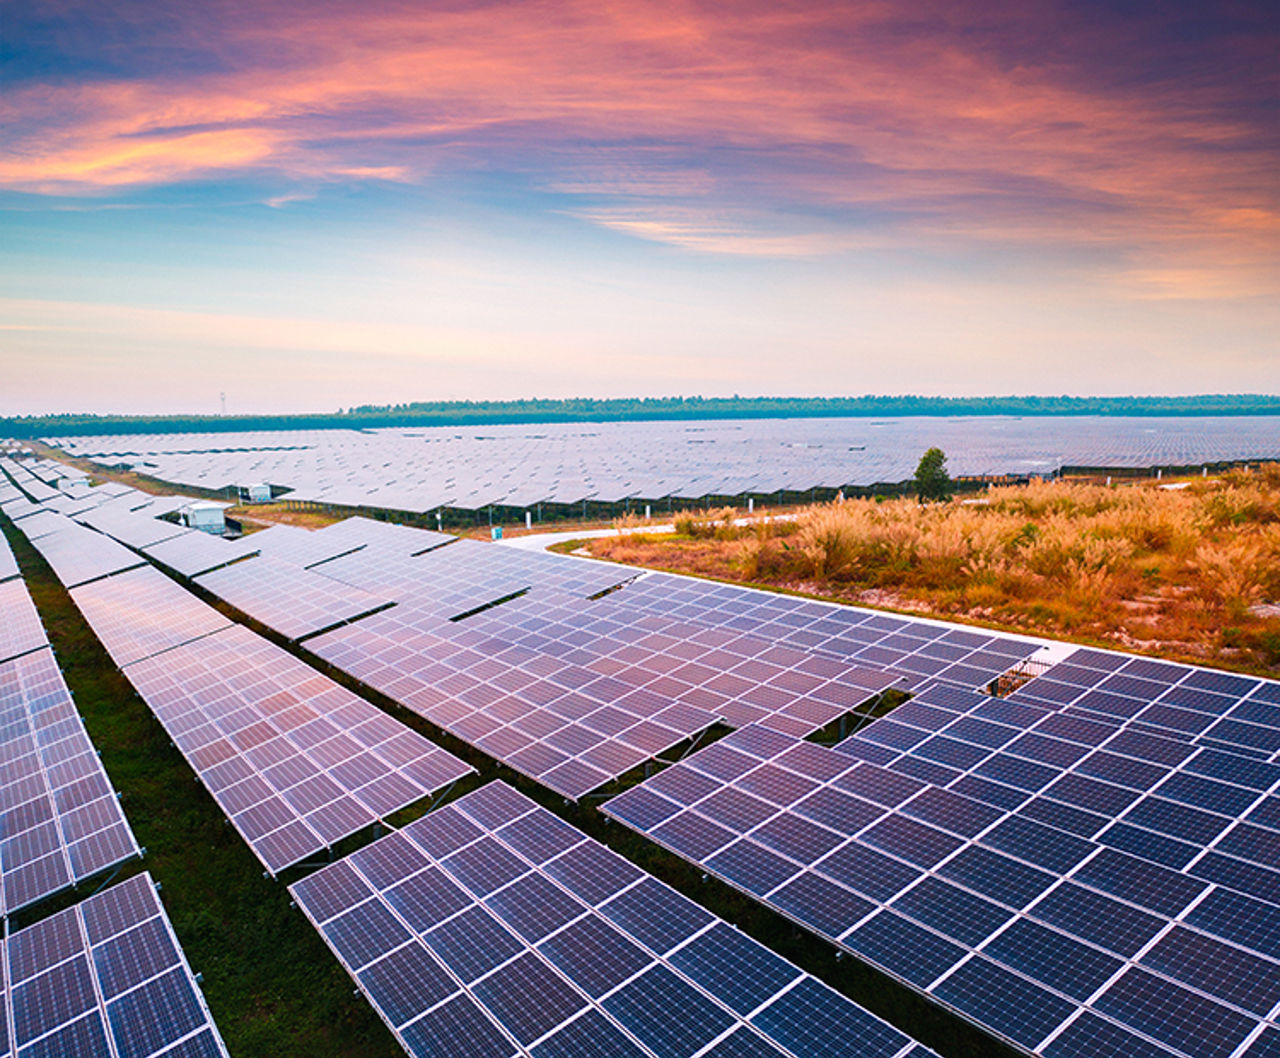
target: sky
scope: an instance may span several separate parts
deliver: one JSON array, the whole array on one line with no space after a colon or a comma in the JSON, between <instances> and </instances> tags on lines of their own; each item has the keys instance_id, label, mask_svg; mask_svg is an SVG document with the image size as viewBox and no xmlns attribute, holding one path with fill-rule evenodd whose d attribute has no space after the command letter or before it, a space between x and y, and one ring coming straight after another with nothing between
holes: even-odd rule
<instances>
[{"instance_id":1,"label":"sky","mask_svg":"<svg viewBox=\"0 0 1280 1058\"><path fill-rule=\"evenodd\" d=\"M415 400L585 396L1280 392L1280 18L1271 2L939 0L433 2L429 0L6 0L0 20L0 416L65 411L218 413L241 413L311 411Z\"/></svg>"}]
</instances>

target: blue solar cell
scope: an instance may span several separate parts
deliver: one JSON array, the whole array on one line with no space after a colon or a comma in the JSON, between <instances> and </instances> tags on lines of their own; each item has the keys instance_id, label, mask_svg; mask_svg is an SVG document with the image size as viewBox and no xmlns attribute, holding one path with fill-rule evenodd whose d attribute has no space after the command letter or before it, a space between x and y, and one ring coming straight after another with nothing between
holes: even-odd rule
<instances>
[{"instance_id":1,"label":"blue solar cell","mask_svg":"<svg viewBox=\"0 0 1280 1058\"><path fill-rule=\"evenodd\" d=\"M650 878L646 876L641 882L619 894L601 907L600 911L620 929L657 953L663 954L713 921L713 917L697 905Z\"/></svg>"},{"instance_id":2,"label":"blue solar cell","mask_svg":"<svg viewBox=\"0 0 1280 1058\"><path fill-rule=\"evenodd\" d=\"M1020 918L991 940L984 948L984 954L1012 969L1036 980L1049 983L1057 990L1079 1002L1084 1002L1092 995L1124 965L1122 960L1028 919Z\"/></svg>"},{"instance_id":3,"label":"blue solar cell","mask_svg":"<svg viewBox=\"0 0 1280 1058\"><path fill-rule=\"evenodd\" d=\"M1097 1009L1116 1017L1141 1032L1197 1058L1227 1058L1254 1028L1254 1020L1209 999L1160 979L1138 967L1131 967L1096 1002Z\"/></svg>"},{"instance_id":4,"label":"blue solar cell","mask_svg":"<svg viewBox=\"0 0 1280 1058\"><path fill-rule=\"evenodd\" d=\"M1063 776L1044 791L1045 796L1112 818L1119 815L1141 795L1136 792L1108 783L1069 773Z\"/></svg>"},{"instance_id":5,"label":"blue solar cell","mask_svg":"<svg viewBox=\"0 0 1280 1058\"><path fill-rule=\"evenodd\" d=\"M654 839L668 846L678 853L699 861L703 860L730 843L736 837L733 833L690 810L686 810L657 827L651 832Z\"/></svg>"},{"instance_id":6,"label":"blue solar cell","mask_svg":"<svg viewBox=\"0 0 1280 1058\"><path fill-rule=\"evenodd\" d=\"M676 968L744 1017L801 975L798 969L721 921L672 954L669 959Z\"/></svg>"},{"instance_id":7,"label":"blue solar cell","mask_svg":"<svg viewBox=\"0 0 1280 1058\"><path fill-rule=\"evenodd\" d=\"M751 835L752 840L802 863L808 864L816 861L829 852L843 840L842 836L829 829L817 825L795 814L780 815L758 827Z\"/></svg>"},{"instance_id":8,"label":"blue solar cell","mask_svg":"<svg viewBox=\"0 0 1280 1058\"><path fill-rule=\"evenodd\" d=\"M1148 908L1168 918L1175 918L1207 888L1206 884L1178 872L1116 850L1105 849L1075 872L1076 880L1134 904Z\"/></svg>"},{"instance_id":9,"label":"blue solar cell","mask_svg":"<svg viewBox=\"0 0 1280 1058\"><path fill-rule=\"evenodd\" d=\"M733 1025L732 1016L664 966L656 965L603 1001L604 1009L646 1046L657 1053L680 1058L687 1058ZM654 1017L654 1011L679 1011L681 1015Z\"/></svg>"},{"instance_id":10,"label":"blue solar cell","mask_svg":"<svg viewBox=\"0 0 1280 1058\"><path fill-rule=\"evenodd\" d=\"M1256 792L1176 770L1155 790L1161 797L1232 817L1240 816L1256 799Z\"/></svg>"},{"instance_id":11,"label":"blue solar cell","mask_svg":"<svg viewBox=\"0 0 1280 1058\"><path fill-rule=\"evenodd\" d=\"M1222 889L1215 889L1187 914L1186 922L1239 945L1267 954L1280 950L1280 908L1266 904L1249 896Z\"/></svg>"},{"instance_id":12,"label":"blue solar cell","mask_svg":"<svg viewBox=\"0 0 1280 1058\"><path fill-rule=\"evenodd\" d=\"M980 802L1008 811L1016 808L1028 799L1027 791L1021 790L972 775L966 775L951 785L951 791Z\"/></svg>"},{"instance_id":13,"label":"blue solar cell","mask_svg":"<svg viewBox=\"0 0 1280 1058\"><path fill-rule=\"evenodd\" d=\"M920 876L920 871L863 845L852 842L836 850L814 868L857 893L884 903Z\"/></svg>"},{"instance_id":14,"label":"blue solar cell","mask_svg":"<svg viewBox=\"0 0 1280 1058\"><path fill-rule=\"evenodd\" d=\"M1160 834L1124 823L1114 823L1095 839L1100 843L1175 869L1182 869L1201 851L1197 847Z\"/></svg>"},{"instance_id":15,"label":"blue solar cell","mask_svg":"<svg viewBox=\"0 0 1280 1058\"><path fill-rule=\"evenodd\" d=\"M1209 845L1230 824L1230 820L1199 809L1154 797L1147 797L1136 803L1124 816L1124 821L1201 845Z\"/></svg>"},{"instance_id":16,"label":"blue solar cell","mask_svg":"<svg viewBox=\"0 0 1280 1058\"><path fill-rule=\"evenodd\" d=\"M964 771L968 770L990 755L991 750L942 735L936 735L913 749L911 755Z\"/></svg>"},{"instance_id":17,"label":"blue solar cell","mask_svg":"<svg viewBox=\"0 0 1280 1058\"><path fill-rule=\"evenodd\" d=\"M1154 1043L1086 1010L1066 1027L1043 1051L1045 1058L1170 1058L1171 1053L1167 1048Z\"/></svg>"},{"instance_id":18,"label":"blue solar cell","mask_svg":"<svg viewBox=\"0 0 1280 1058\"><path fill-rule=\"evenodd\" d=\"M1035 792L1041 790L1060 776L1059 770L1027 760L1008 756L997 756L989 759L975 769L974 774L1028 792Z\"/></svg>"},{"instance_id":19,"label":"blue solar cell","mask_svg":"<svg viewBox=\"0 0 1280 1058\"><path fill-rule=\"evenodd\" d=\"M892 815L865 831L858 840L879 848L909 862L925 868L932 867L952 853L964 843L961 839L925 824L901 815Z\"/></svg>"},{"instance_id":20,"label":"blue solar cell","mask_svg":"<svg viewBox=\"0 0 1280 1058\"><path fill-rule=\"evenodd\" d=\"M1188 871L1196 876L1242 892L1274 905L1280 905L1280 873L1213 852L1210 852L1195 863Z\"/></svg>"},{"instance_id":21,"label":"blue solar cell","mask_svg":"<svg viewBox=\"0 0 1280 1058\"><path fill-rule=\"evenodd\" d=\"M952 937L973 948L1012 918L1012 912L937 878L927 877L892 901L892 908L939 932Z\"/></svg>"},{"instance_id":22,"label":"blue solar cell","mask_svg":"<svg viewBox=\"0 0 1280 1058\"><path fill-rule=\"evenodd\" d=\"M800 922L828 937L838 938L875 908L874 904L855 895L847 889L811 872L805 872L771 895L770 903Z\"/></svg>"},{"instance_id":23,"label":"blue solar cell","mask_svg":"<svg viewBox=\"0 0 1280 1058\"><path fill-rule=\"evenodd\" d=\"M1020 814L1026 818L1037 821L1084 838L1092 838L1108 824L1109 820L1104 816L1041 796L1031 799L1022 806Z\"/></svg>"},{"instance_id":24,"label":"blue solar cell","mask_svg":"<svg viewBox=\"0 0 1280 1058\"><path fill-rule=\"evenodd\" d=\"M471 985L473 994L498 1022L522 1044L528 1044L544 1035L588 1005L586 1000L548 966L533 955L525 953Z\"/></svg>"},{"instance_id":25,"label":"blue solar cell","mask_svg":"<svg viewBox=\"0 0 1280 1058\"><path fill-rule=\"evenodd\" d=\"M952 1005L985 1026L1027 1048L1033 1049L1075 1009L1074 1004L1016 975L981 956L975 956L931 990L935 997Z\"/></svg>"},{"instance_id":26,"label":"blue solar cell","mask_svg":"<svg viewBox=\"0 0 1280 1058\"><path fill-rule=\"evenodd\" d=\"M871 764L865 764L834 780L833 784L839 788L887 808L895 807L925 788L926 784L905 775L899 774Z\"/></svg>"},{"instance_id":27,"label":"blue solar cell","mask_svg":"<svg viewBox=\"0 0 1280 1058\"><path fill-rule=\"evenodd\" d=\"M488 896L484 902L501 920L529 943L533 943L583 914L585 910L580 903L549 880L538 874L531 874Z\"/></svg>"},{"instance_id":28,"label":"blue solar cell","mask_svg":"<svg viewBox=\"0 0 1280 1058\"><path fill-rule=\"evenodd\" d=\"M583 841L581 833L548 812L532 812L497 830L498 836L516 851L534 864L539 865Z\"/></svg>"},{"instance_id":29,"label":"blue solar cell","mask_svg":"<svg viewBox=\"0 0 1280 1058\"><path fill-rule=\"evenodd\" d=\"M646 833L682 810L679 805L650 791L647 787L637 786L614 798L609 803L610 813L634 828Z\"/></svg>"},{"instance_id":30,"label":"blue solar cell","mask_svg":"<svg viewBox=\"0 0 1280 1058\"><path fill-rule=\"evenodd\" d=\"M416 930L424 930L472 903L471 897L438 868L432 867L399 885L390 888L383 893L391 906ZM303 881L322 877L342 864L338 864ZM310 896L305 896L308 908L312 907Z\"/></svg>"},{"instance_id":31,"label":"blue solar cell","mask_svg":"<svg viewBox=\"0 0 1280 1058\"><path fill-rule=\"evenodd\" d=\"M793 812L823 825L841 834L850 835L859 831L883 814L884 809L825 785L791 808Z\"/></svg>"},{"instance_id":32,"label":"blue solar cell","mask_svg":"<svg viewBox=\"0 0 1280 1058\"><path fill-rule=\"evenodd\" d=\"M888 1058L902 1050L909 1041L906 1036L891 1026L877 1019L812 978L806 977L751 1019L752 1023L800 1058L848 1058L850 1041L856 1040L859 1058Z\"/></svg>"},{"instance_id":33,"label":"blue solar cell","mask_svg":"<svg viewBox=\"0 0 1280 1058\"><path fill-rule=\"evenodd\" d=\"M552 964L594 999L599 997L633 976L654 960L649 954L599 918L592 916L577 921L542 942L538 948Z\"/></svg>"},{"instance_id":34,"label":"blue solar cell","mask_svg":"<svg viewBox=\"0 0 1280 1058\"><path fill-rule=\"evenodd\" d=\"M371 899L324 924L321 928L326 938L353 971L380 957L409 939L409 932L379 900Z\"/></svg>"},{"instance_id":35,"label":"blue solar cell","mask_svg":"<svg viewBox=\"0 0 1280 1058\"><path fill-rule=\"evenodd\" d=\"M602 1054L618 1058L645 1058L645 1053L615 1025L608 1021L604 1015L593 1009L564 1026L531 1050L532 1058L596 1058Z\"/></svg>"},{"instance_id":36,"label":"blue solar cell","mask_svg":"<svg viewBox=\"0 0 1280 1058\"><path fill-rule=\"evenodd\" d=\"M1057 874L1065 874L1093 852L1094 846L1085 840L1025 818L1013 816L1006 819L982 836L981 843Z\"/></svg>"},{"instance_id":37,"label":"blue solar cell","mask_svg":"<svg viewBox=\"0 0 1280 1058\"><path fill-rule=\"evenodd\" d=\"M1005 855L976 846L969 846L937 870L939 874L988 897L1013 908L1024 908L1053 885L1054 877L1045 872L1018 862Z\"/></svg>"},{"instance_id":38,"label":"blue solar cell","mask_svg":"<svg viewBox=\"0 0 1280 1058\"><path fill-rule=\"evenodd\" d=\"M1247 759L1236 754L1207 749L1202 751L1183 765L1184 770L1261 791L1270 790L1280 779L1280 766Z\"/></svg>"},{"instance_id":39,"label":"blue solar cell","mask_svg":"<svg viewBox=\"0 0 1280 1058\"><path fill-rule=\"evenodd\" d=\"M1272 1027L1267 1027L1251 1045L1245 1053L1244 1058L1280 1058L1280 1030Z\"/></svg>"},{"instance_id":40,"label":"blue solar cell","mask_svg":"<svg viewBox=\"0 0 1280 1058\"><path fill-rule=\"evenodd\" d=\"M749 839L741 839L703 862L710 870L750 893L761 898L799 872L801 867L762 847Z\"/></svg>"},{"instance_id":41,"label":"blue solar cell","mask_svg":"<svg viewBox=\"0 0 1280 1058\"><path fill-rule=\"evenodd\" d=\"M1069 881L1059 886L1037 903L1029 912L1034 917L1094 944L1128 957L1140 950L1165 925L1161 919L1084 888Z\"/></svg>"},{"instance_id":42,"label":"blue solar cell","mask_svg":"<svg viewBox=\"0 0 1280 1058\"><path fill-rule=\"evenodd\" d=\"M507 884L516 878L528 872L529 868L513 853L501 845L493 837L485 836L440 861L445 870L475 894L483 896Z\"/></svg>"},{"instance_id":43,"label":"blue solar cell","mask_svg":"<svg viewBox=\"0 0 1280 1058\"><path fill-rule=\"evenodd\" d=\"M196 1030L206 1023L206 1016L186 974L180 967L175 969L138 987L107 1004L108 1023L120 1058L146 1058Z\"/></svg>"},{"instance_id":44,"label":"blue solar cell","mask_svg":"<svg viewBox=\"0 0 1280 1058\"><path fill-rule=\"evenodd\" d=\"M407 944L367 967L356 975L359 983L366 991L375 1005L394 1026L399 1026L458 990L453 980L438 962L419 944Z\"/></svg>"},{"instance_id":45,"label":"blue solar cell","mask_svg":"<svg viewBox=\"0 0 1280 1058\"><path fill-rule=\"evenodd\" d=\"M593 907L643 876L639 869L596 843L587 841L543 866L542 870Z\"/></svg>"},{"instance_id":46,"label":"blue solar cell","mask_svg":"<svg viewBox=\"0 0 1280 1058\"><path fill-rule=\"evenodd\" d=\"M967 954L963 948L917 925L900 915L884 909L843 938L844 945L895 975L923 988L927 986Z\"/></svg>"},{"instance_id":47,"label":"blue solar cell","mask_svg":"<svg viewBox=\"0 0 1280 1058\"><path fill-rule=\"evenodd\" d=\"M929 788L904 806L902 810L904 814L966 837L971 837L985 829L1002 816L998 809L945 789Z\"/></svg>"},{"instance_id":48,"label":"blue solar cell","mask_svg":"<svg viewBox=\"0 0 1280 1058\"><path fill-rule=\"evenodd\" d=\"M1167 768L1111 753L1106 750L1098 750L1075 766L1078 773L1135 790L1150 790L1160 782L1167 773Z\"/></svg>"},{"instance_id":49,"label":"blue solar cell","mask_svg":"<svg viewBox=\"0 0 1280 1058\"><path fill-rule=\"evenodd\" d=\"M480 907L474 907L440 924L423 937L435 955L465 983L474 980L524 950L520 941Z\"/></svg>"},{"instance_id":50,"label":"blue solar cell","mask_svg":"<svg viewBox=\"0 0 1280 1058\"><path fill-rule=\"evenodd\" d=\"M1061 769L1069 768L1089 752L1088 747L1034 732L1027 732L1007 747L1007 752Z\"/></svg>"},{"instance_id":51,"label":"blue solar cell","mask_svg":"<svg viewBox=\"0 0 1280 1058\"><path fill-rule=\"evenodd\" d=\"M1276 964L1176 924L1172 930L1158 941L1141 959L1142 963L1220 999L1265 1017L1280 1000L1280 976Z\"/></svg>"},{"instance_id":52,"label":"blue solar cell","mask_svg":"<svg viewBox=\"0 0 1280 1058\"><path fill-rule=\"evenodd\" d=\"M402 1038L412 1058L456 1058L460 1055L484 1055L488 1058L507 1058L517 1052L517 1048L485 1014L469 996L461 993L400 1030Z\"/></svg>"}]
</instances>

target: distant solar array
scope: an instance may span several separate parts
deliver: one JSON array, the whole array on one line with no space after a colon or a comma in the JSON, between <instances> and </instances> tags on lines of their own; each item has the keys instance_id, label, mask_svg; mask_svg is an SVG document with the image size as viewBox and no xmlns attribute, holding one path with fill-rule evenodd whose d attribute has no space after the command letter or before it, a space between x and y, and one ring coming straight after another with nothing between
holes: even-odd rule
<instances>
[{"instance_id":1,"label":"distant solar array","mask_svg":"<svg viewBox=\"0 0 1280 1058\"><path fill-rule=\"evenodd\" d=\"M1119 718L1061 703L1037 704L1037 695L1057 696L1092 663L1099 684L1118 670L1155 674L1142 660L1085 650L1004 701L940 686L931 688L831 751L759 728L743 729L607 803L605 812L1029 1051L1056 1058L1179 1054L1195 1058L1270 1055L1280 994L1280 766L1138 720L1149 704ZM1169 665L1198 692L1206 682L1241 694L1217 715L1268 707L1280 685ZM1135 695L1143 688L1116 680L1111 686Z\"/></svg>"},{"instance_id":2,"label":"distant solar array","mask_svg":"<svg viewBox=\"0 0 1280 1058\"><path fill-rule=\"evenodd\" d=\"M227 1052L148 873L143 873L97 894L56 915L8 935L3 946L3 1012L0 1017L0 1057L31 1058L226 1058Z\"/></svg>"},{"instance_id":3,"label":"distant solar array","mask_svg":"<svg viewBox=\"0 0 1280 1058\"><path fill-rule=\"evenodd\" d=\"M0 663L0 888L2 896L5 915L79 882L141 853L100 760L85 730L50 649L43 649Z\"/></svg>"},{"instance_id":4,"label":"distant solar array","mask_svg":"<svg viewBox=\"0 0 1280 1058\"><path fill-rule=\"evenodd\" d=\"M926 1049L500 782L490 784L291 886L293 896L409 1054L417 1056L531 1056L535 1058L680 1056L790 1058L927 1058Z\"/></svg>"},{"instance_id":5,"label":"distant solar array","mask_svg":"<svg viewBox=\"0 0 1280 1058\"><path fill-rule=\"evenodd\" d=\"M295 658L238 625L130 665L125 673L228 817L272 874L333 845L336 841L451 784L473 769Z\"/></svg>"},{"instance_id":6,"label":"distant solar array","mask_svg":"<svg viewBox=\"0 0 1280 1058\"><path fill-rule=\"evenodd\" d=\"M212 489L263 481L291 489L289 498L341 505L428 512L444 507L475 510L494 504L533 510L541 503L619 502L627 498L695 501L706 495L763 494L897 482L910 478L922 451L935 444L950 454L951 473L969 475L1047 473L1064 464L1115 467L1183 466L1243 459L1280 458L1274 419L1258 417L1148 419L1100 417L1040 418L926 418L644 422L199 434L139 435L51 438L50 442L73 454L113 464L125 463L166 480Z\"/></svg>"}]
</instances>

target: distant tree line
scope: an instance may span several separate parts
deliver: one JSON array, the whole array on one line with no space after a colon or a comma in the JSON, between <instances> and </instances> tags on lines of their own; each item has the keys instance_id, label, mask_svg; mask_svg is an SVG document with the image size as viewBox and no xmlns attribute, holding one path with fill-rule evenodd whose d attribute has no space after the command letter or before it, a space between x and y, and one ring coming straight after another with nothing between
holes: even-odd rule
<instances>
[{"instance_id":1,"label":"distant tree line","mask_svg":"<svg viewBox=\"0 0 1280 1058\"><path fill-rule=\"evenodd\" d=\"M704 398L699 396L683 397L598 399L592 398L417 402L382 406L364 405L326 414L225 416L174 415L170 416L93 415L73 413L0 419L0 435L16 438L97 434L210 432L502 424L720 419L941 416L1207 416L1280 415L1280 395L1226 394L1176 397L1096 397L1038 396L945 397L911 396Z\"/></svg>"}]
</instances>

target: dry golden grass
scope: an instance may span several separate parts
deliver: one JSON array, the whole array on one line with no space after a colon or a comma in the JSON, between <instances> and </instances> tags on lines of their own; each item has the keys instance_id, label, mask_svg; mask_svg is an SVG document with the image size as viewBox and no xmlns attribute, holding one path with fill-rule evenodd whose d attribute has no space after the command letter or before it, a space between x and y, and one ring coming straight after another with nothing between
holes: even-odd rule
<instances>
[{"instance_id":1,"label":"dry golden grass","mask_svg":"<svg viewBox=\"0 0 1280 1058\"><path fill-rule=\"evenodd\" d=\"M681 512L673 538L613 536L591 542L592 553L617 560L968 619L993 625L1276 674L1280 667L1280 620L1259 605L1280 602L1280 463L1252 471L1236 471L1169 490L1150 483L1114 486L1049 483L993 488L977 499L922 505L910 500L849 500L806 508L790 520L734 525L735 511Z\"/></svg>"}]
</instances>

